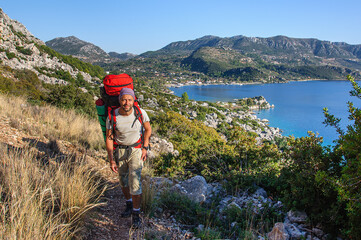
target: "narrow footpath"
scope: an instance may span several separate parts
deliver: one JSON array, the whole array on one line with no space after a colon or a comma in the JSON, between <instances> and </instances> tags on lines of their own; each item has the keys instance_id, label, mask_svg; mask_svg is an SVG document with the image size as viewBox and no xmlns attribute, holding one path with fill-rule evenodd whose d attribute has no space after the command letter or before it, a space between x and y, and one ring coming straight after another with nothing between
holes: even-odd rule
<instances>
[{"instance_id":1,"label":"narrow footpath","mask_svg":"<svg viewBox=\"0 0 361 240\"><path fill-rule=\"evenodd\" d=\"M131 218L121 218L120 215L123 210L125 206L125 200L119 186L117 178L108 183L109 189L105 192L104 201L104 205L98 208L94 214L90 222L89 232L85 234L87 236L83 239L90 240L114 240L118 239L122 240L131 239L143 239L141 230L133 231L135 230L130 230L131 223L130 225Z\"/></svg>"}]
</instances>

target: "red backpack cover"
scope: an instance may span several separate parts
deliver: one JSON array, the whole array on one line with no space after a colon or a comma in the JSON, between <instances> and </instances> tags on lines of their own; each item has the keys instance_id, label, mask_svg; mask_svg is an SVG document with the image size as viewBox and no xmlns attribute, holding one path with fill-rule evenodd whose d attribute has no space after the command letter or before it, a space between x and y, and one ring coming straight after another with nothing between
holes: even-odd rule
<instances>
[{"instance_id":1,"label":"red backpack cover","mask_svg":"<svg viewBox=\"0 0 361 240\"><path fill-rule=\"evenodd\" d=\"M104 77L103 82L105 90L106 93L111 96L118 96L121 89L125 87L129 88L133 90L134 90L133 81L133 80L128 74L122 73L124 74L114 75L108 75Z\"/></svg>"}]
</instances>

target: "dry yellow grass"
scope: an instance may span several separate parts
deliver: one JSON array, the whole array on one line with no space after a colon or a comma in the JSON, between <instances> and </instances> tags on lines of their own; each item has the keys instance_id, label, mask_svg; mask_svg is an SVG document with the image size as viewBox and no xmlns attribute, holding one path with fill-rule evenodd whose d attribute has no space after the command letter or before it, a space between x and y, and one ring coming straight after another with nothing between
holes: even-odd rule
<instances>
[{"instance_id":1,"label":"dry yellow grass","mask_svg":"<svg viewBox=\"0 0 361 240\"><path fill-rule=\"evenodd\" d=\"M0 239L72 239L77 237L84 226L85 218L91 209L99 205L99 199L105 189L100 182L100 177L96 169L92 168L85 160L85 156L69 156L62 158L61 162L50 159L44 161L38 155L38 151L28 146L17 149L5 144L0 144ZM70 110L66 111L47 105L39 106L31 105L23 98L0 94L0 118L10 120L10 125L39 139L45 137L50 140L57 139L69 141L76 144L96 149L103 147L104 142L98 122Z\"/></svg>"},{"instance_id":2,"label":"dry yellow grass","mask_svg":"<svg viewBox=\"0 0 361 240\"><path fill-rule=\"evenodd\" d=\"M51 162L45 166L36 156L34 151L29 148L21 149L8 149L9 147L4 144L0 144L0 155L2 156L0 161L0 208L1 214L0 239L70 239L76 236L82 228L84 219L89 210L99 205L97 202L99 197L102 193L100 181L95 179L96 175L82 159L70 157L65 159L62 163Z\"/></svg>"},{"instance_id":3,"label":"dry yellow grass","mask_svg":"<svg viewBox=\"0 0 361 240\"><path fill-rule=\"evenodd\" d=\"M14 126L18 128L19 127L33 135L41 137L43 136L51 139L55 139L57 138L67 140L76 144L81 144L86 147L97 149L104 147L104 141L98 121L95 119L90 119L86 116L75 113L73 110L61 110L55 107L47 105L39 106L29 104L26 99L7 95L0 94L0 109L1 115L9 118Z\"/></svg>"}]
</instances>

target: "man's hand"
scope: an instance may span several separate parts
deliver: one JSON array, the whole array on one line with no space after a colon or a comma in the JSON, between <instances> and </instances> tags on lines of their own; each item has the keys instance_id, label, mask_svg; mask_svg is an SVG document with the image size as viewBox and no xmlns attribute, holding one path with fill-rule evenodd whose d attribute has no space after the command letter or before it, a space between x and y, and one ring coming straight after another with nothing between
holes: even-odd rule
<instances>
[{"instance_id":1,"label":"man's hand","mask_svg":"<svg viewBox=\"0 0 361 240\"><path fill-rule=\"evenodd\" d=\"M146 161L147 157L147 150L143 148L142 150L142 154L141 159L144 161Z\"/></svg>"},{"instance_id":2,"label":"man's hand","mask_svg":"<svg viewBox=\"0 0 361 240\"><path fill-rule=\"evenodd\" d=\"M113 160L111 160L110 163L110 167L113 172L118 173L118 167L115 161Z\"/></svg>"}]
</instances>

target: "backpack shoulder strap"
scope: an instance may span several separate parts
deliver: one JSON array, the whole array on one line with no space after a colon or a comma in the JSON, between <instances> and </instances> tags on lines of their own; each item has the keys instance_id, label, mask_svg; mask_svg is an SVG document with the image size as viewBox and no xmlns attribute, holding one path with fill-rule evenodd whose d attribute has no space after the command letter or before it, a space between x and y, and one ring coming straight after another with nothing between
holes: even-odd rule
<instances>
[{"instance_id":1,"label":"backpack shoulder strap","mask_svg":"<svg viewBox=\"0 0 361 240\"><path fill-rule=\"evenodd\" d=\"M114 140L116 125L116 119L115 108L108 107L111 108L108 111L108 115L110 122L110 123L112 127L112 134Z\"/></svg>"},{"instance_id":2,"label":"backpack shoulder strap","mask_svg":"<svg viewBox=\"0 0 361 240\"><path fill-rule=\"evenodd\" d=\"M133 106L135 117L135 119L132 125L132 128L138 119L141 124L141 147L143 147L144 141L144 127L143 116L141 111L139 107L140 106Z\"/></svg>"},{"instance_id":3,"label":"backpack shoulder strap","mask_svg":"<svg viewBox=\"0 0 361 240\"><path fill-rule=\"evenodd\" d=\"M135 119L132 125L132 127L133 127L136 121L139 120L143 128L143 116L141 111L140 108L134 105L133 107L134 111Z\"/></svg>"}]
</instances>

